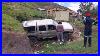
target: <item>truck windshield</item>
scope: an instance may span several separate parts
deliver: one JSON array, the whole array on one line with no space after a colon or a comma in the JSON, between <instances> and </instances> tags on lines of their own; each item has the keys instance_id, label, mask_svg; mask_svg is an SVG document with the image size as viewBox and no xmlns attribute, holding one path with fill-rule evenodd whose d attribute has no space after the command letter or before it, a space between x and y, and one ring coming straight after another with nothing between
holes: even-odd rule
<instances>
[{"instance_id":1,"label":"truck windshield","mask_svg":"<svg viewBox=\"0 0 100 56\"><path fill-rule=\"evenodd\" d=\"M46 31L46 26L44 25L40 26L39 27L39 31Z\"/></svg>"},{"instance_id":2,"label":"truck windshield","mask_svg":"<svg viewBox=\"0 0 100 56\"><path fill-rule=\"evenodd\" d=\"M52 25L48 25L48 30L55 30L56 28L56 26Z\"/></svg>"}]
</instances>

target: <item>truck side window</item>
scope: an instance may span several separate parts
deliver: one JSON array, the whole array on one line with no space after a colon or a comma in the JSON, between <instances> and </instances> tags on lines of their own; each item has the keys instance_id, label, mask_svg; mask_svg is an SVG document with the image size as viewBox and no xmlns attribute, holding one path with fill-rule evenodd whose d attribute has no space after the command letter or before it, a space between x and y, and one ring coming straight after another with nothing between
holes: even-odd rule
<instances>
[{"instance_id":1,"label":"truck side window","mask_svg":"<svg viewBox=\"0 0 100 56\"><path fill-rule=\"evenodd\" d=\"M24 29L29 32L34 32L35 30L35 26L31 26L29 27L25 27Z\"/></svg>"},{"instance_id":2,"label":"truck side window","mask_svg":"<svg viewBox=\"0 0 100 56\"><path fill-rule=\"evenodd\" d=\"M55 30L56 28L56 26L52 25L48 25L48 30Z\"/></svg>"},{"instance_id":3,"label":"truck side window","mask_svg":"<svg viewBox=\"0 0 100 56\"><path fill-rule=\"evenodd\" d=\"M39 27L39 31L46 31L46 26L44 25L40 26Z\"/></svg>"}]
</instances>

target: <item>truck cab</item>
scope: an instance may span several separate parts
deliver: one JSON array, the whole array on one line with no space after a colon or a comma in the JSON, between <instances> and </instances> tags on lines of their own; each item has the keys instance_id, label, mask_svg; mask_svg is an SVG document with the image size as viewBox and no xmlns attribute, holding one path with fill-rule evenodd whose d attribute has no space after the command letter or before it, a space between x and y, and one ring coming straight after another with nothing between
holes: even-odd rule
<instances>
[{"instance_id":1,"label":"truck cab","mask_svg":"<svg viewBox=\"0 0 100 56\"><path fill-rule=\"evenodd\" d=\"M24 21L23 24L24 28L27 33L28 36L32 36L38 38L43 38L41 39L49 38L56 37L56 32L57 34L56 29L56 25L59 24L55 21L51 19L46 19L42 20L38 20Z\"/></svg>"}]
</instances>

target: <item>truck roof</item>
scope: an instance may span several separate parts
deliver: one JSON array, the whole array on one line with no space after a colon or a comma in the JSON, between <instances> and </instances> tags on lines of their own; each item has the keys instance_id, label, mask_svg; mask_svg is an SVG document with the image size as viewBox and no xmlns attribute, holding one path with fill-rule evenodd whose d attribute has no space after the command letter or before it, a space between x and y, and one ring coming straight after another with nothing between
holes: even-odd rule
<instances>
[{"instance_id":1,"label":"truck roof","mask_svg":"<svg viewBox=\"0 0 100 56\"><path fill-rule=\"evenodd\" d=\"M24 21L22 23L23 27L27 27L34 26L47 25L55 25L59 24L55 21L51 19L45 19L41 20L36 20Z\"/></svg>"}]
</instances>

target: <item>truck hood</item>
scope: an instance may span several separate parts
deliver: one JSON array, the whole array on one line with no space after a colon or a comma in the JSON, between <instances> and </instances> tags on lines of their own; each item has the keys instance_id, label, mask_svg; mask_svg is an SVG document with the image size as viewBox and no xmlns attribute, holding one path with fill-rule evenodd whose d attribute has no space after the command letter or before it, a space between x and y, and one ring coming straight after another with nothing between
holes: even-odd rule
<instances>
[{"instance_id":1,"label":"truck hood","mask_svg":"<svg viewBox=\"0 0 100 56\"><path fill-rule=\"evenodd\" d=\"M72 25L71 24L66 22L62 22L62 23L64 30L69 29L73 29Z\"/></svg>"}]
</instances>

